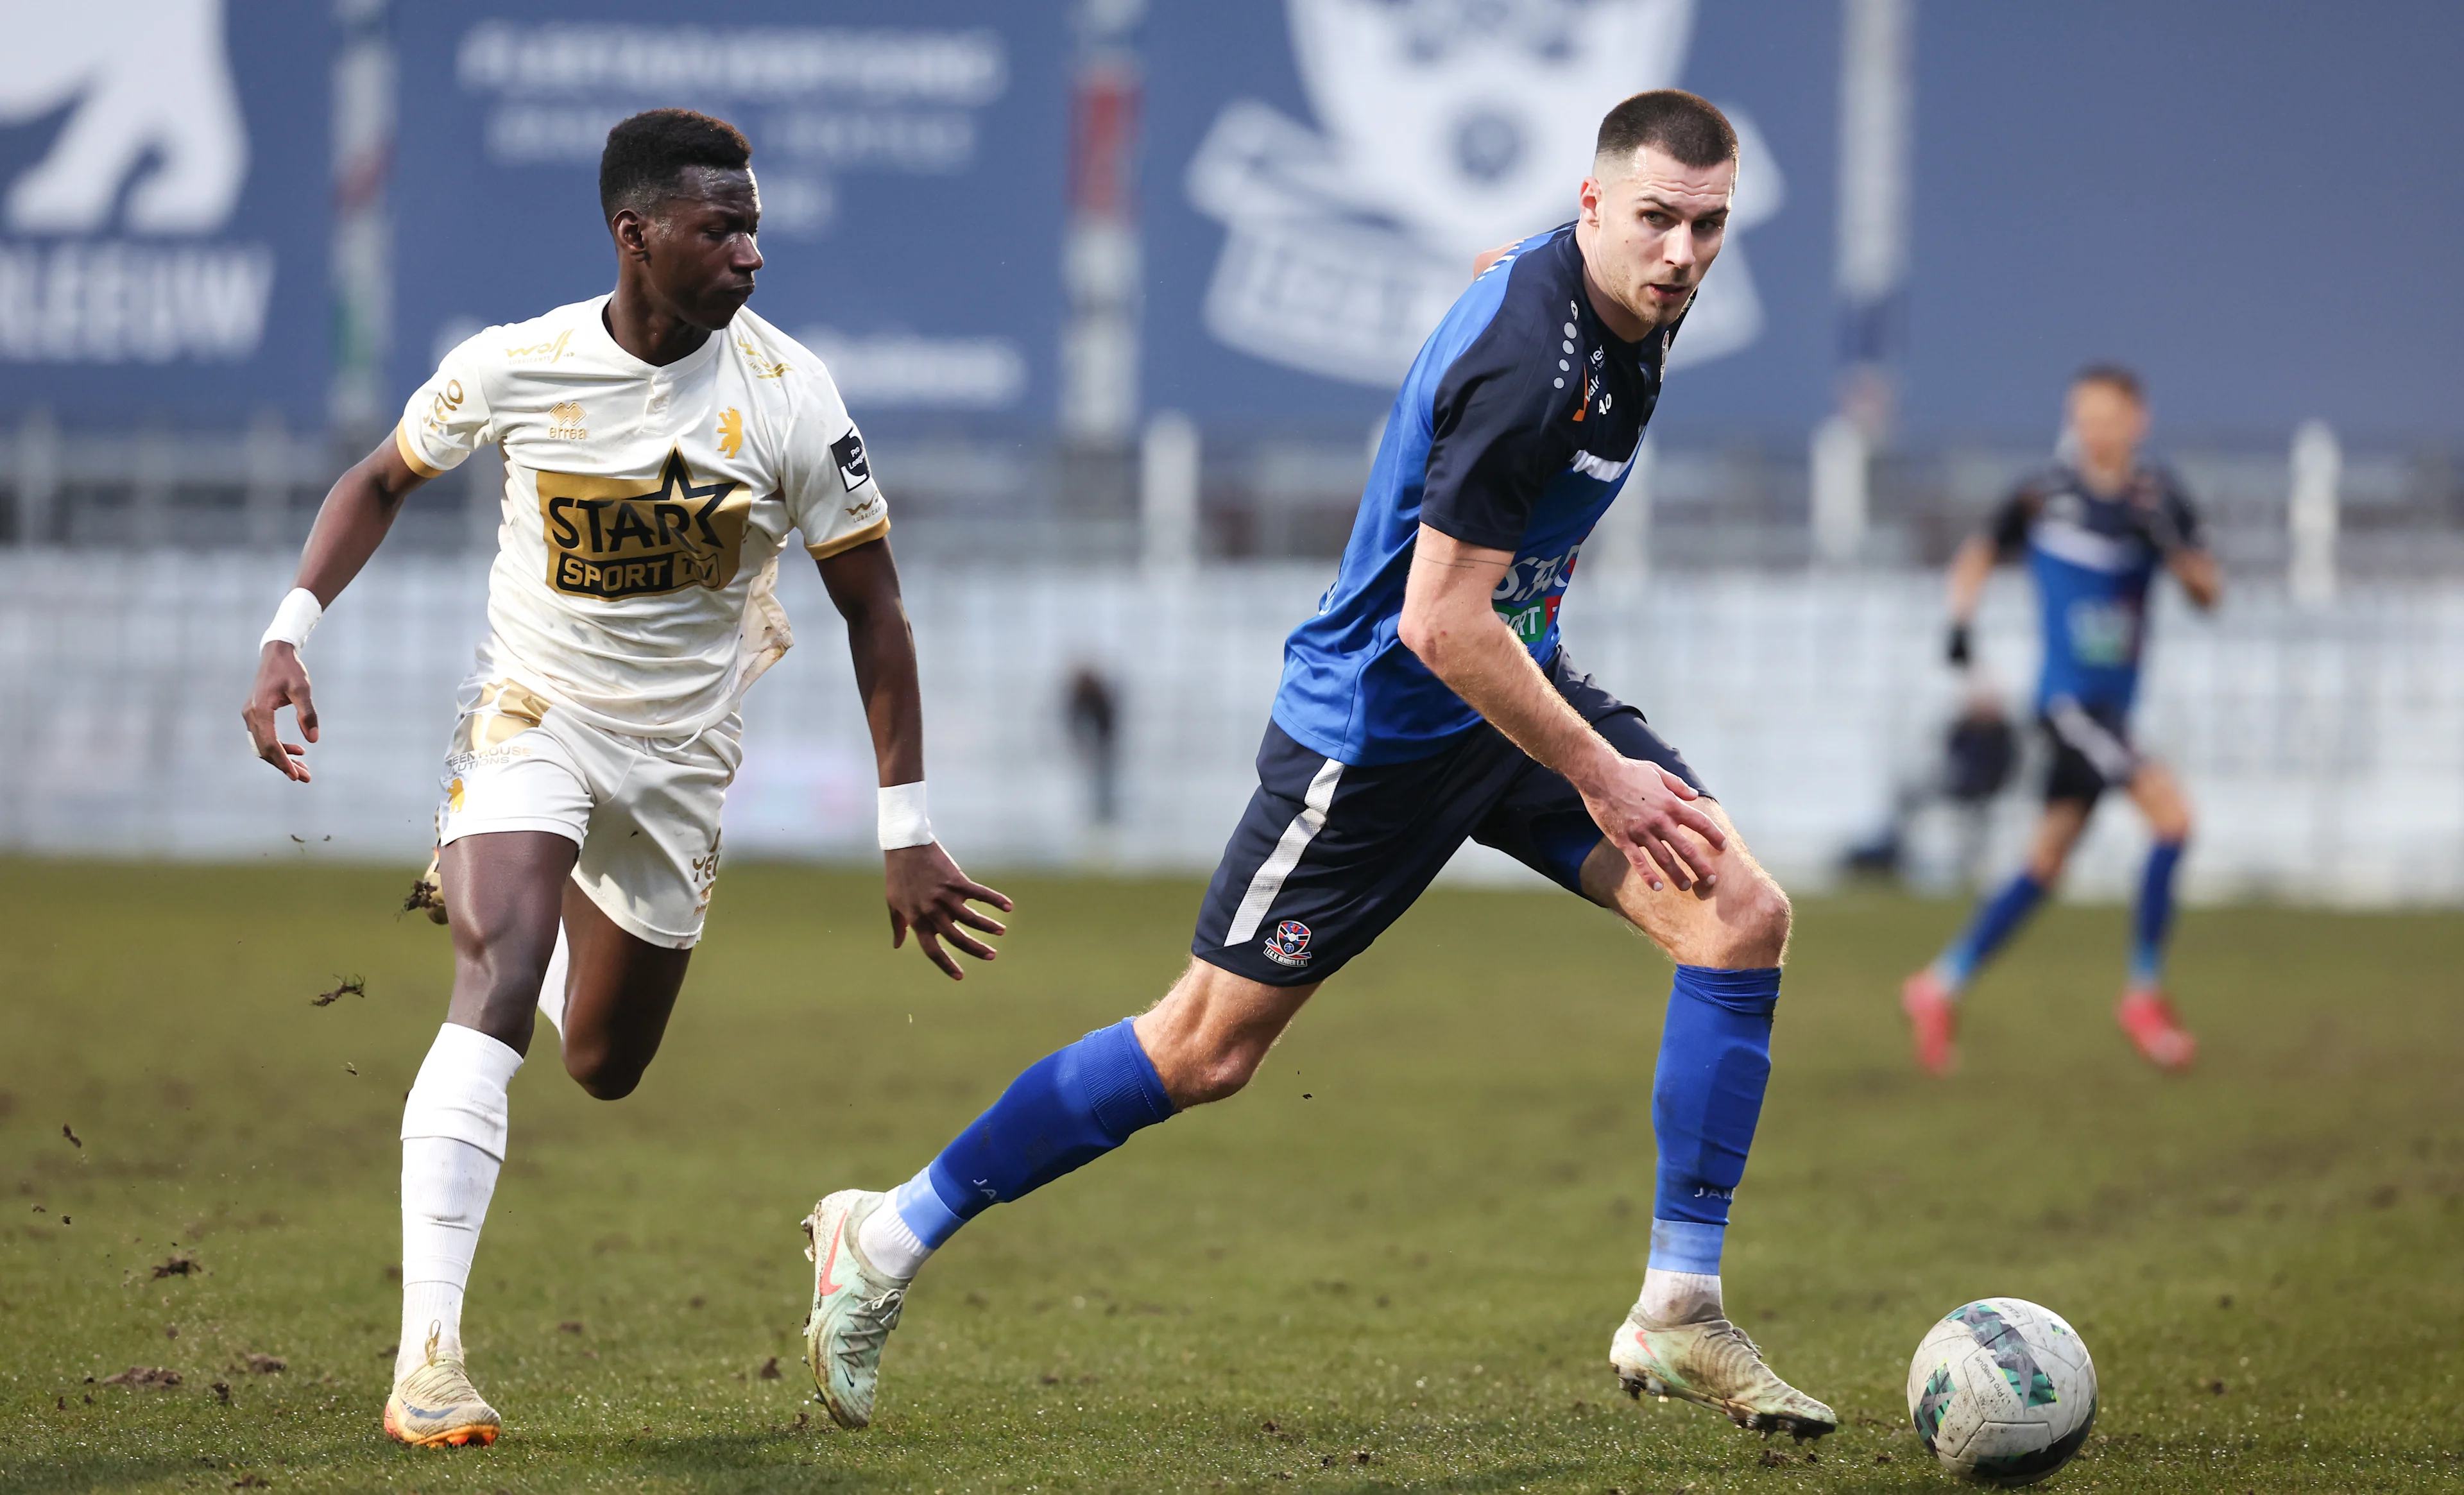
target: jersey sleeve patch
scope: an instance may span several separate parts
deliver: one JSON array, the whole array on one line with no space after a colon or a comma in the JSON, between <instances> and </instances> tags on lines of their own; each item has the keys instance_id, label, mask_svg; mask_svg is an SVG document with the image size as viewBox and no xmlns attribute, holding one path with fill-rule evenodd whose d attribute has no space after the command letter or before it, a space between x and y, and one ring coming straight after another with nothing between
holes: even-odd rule
<instances>
[{"instance_id":1,"label":"jersey sleeve patch","mask_svg":"<svg viewBox=\"0 0 2464 1495\"><path fill-rule=\"evenodd\" d=\"M851 427L845 435L830 444L830 453L837 468L842 488L850 492L870 479L869 460L860 431Z\"/></svg>"}]
</instances>

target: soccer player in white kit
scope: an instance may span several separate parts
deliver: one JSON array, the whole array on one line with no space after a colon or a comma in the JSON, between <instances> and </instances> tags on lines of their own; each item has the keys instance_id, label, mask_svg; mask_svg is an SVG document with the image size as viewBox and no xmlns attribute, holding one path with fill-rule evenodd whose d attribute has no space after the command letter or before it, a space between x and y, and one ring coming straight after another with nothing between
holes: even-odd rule
<instances>
[{"instance_id":1,"label":"soccer player in white kit","mask_svg":"<svg viewBox=\"0 0 2464 1495\"><path fill-rule=\"evenodd\" d=\"M479 333L450 353L386 441L337 482L323 503L292 591L268 632L244 718L260 758L306 783L305 746L279 740L275 715L290 705L308 743L319 728L299 648L318 618L372 555L407 493L493 442L504 451L506 480L488 625L444 766L438 862L456 956L451 1006L406 1102L403 1134L404 1315L386 1431L414 1445L493 1443L502 1423L467 1375L459 1329L464 1288L506 1144L507 1088L541 1012L558 1027L565 1069L595 1097L630 1093L655 1053L701 928L718 867L720 804L740 758L738 706L746 689L792 642L774 586L779 553L797 530L844 619L876 754L892 945L908 934L954 979L962 974L941 941L986 960L1001 926L969 900L1011 908L1000 892L970 881L933 838L925 814L920 698L913 648L887 539L889 514L857 429L813 354L742 307L754 289L759 203L745 139L728 123L682 110L656 110L618 123L602 157L601 196L619 261L614 294Z\"/></svg>"}]
</instances>

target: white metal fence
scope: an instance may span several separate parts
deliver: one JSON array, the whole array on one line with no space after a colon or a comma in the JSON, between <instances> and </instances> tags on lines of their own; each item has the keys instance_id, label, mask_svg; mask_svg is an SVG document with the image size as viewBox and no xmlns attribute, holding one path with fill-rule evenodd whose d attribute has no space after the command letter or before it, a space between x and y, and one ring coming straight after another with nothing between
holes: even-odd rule
<instances>
[{"instance_id":1,"label":"white metal fence","mask_svg":"<svg viewBox=\"0 0 2464 1495\"><path fill-rule=\"evenodd\" d=\"M289 583L288 557L32 550L0 555L0 848L70 855L418 859L426 846L453 693L482 622L484 571L477 557L382 557L336 607L308 650L324 723L311 787L290 786L250 757L236 717L265 618ZM1150 575L1123 567L912 567L906 582L922 655L936 827L971 866L1067 864L1201 871L1210 867L1246 795L1287 627L1309 611L1331 567L1292 562ZM2348 904L2464 902L2464 583L2410 583L2351 590L2330 608L2299 609L2278 591L2241 590L2211 619L2160 606L2142 736L2181 769L2203 816L2188 871L2194 896L2260 895ZM1793 886L1818 885L1929 758L1958 687L1939 662L1939 580L1926 574L1586 575L1565 614L1575 656L1686 751L1767 862ZM809 568L790 568L781 589L803 641L751 694L746 765L728 806L727 844L735 854L869 859L872 766L837 622ZM1083 665L1112 680L1121 704L1122 816L1111 831L1089 824L1088 788L1062 718L1065 683ZM2015 699L2034 664L2022 583L1998 584L1983 621L1983 655ZM2128 885L2142 833L2126 807L2101 814L2074 875L2074 891L2112 895ZM1995 855L2013 855L2031 810L2024 784L1993 813ZM1918 872L1940 877L1951 856L1942 817L1918 817ZM1514 877L1502 859L1471 854L1457 876Z\"/></svg>"}]
</instances>

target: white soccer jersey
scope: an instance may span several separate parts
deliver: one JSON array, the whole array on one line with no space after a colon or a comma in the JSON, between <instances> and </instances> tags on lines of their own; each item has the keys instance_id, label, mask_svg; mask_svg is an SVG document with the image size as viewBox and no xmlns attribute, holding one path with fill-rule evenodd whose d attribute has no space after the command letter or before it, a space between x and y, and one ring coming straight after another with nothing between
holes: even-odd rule
<instances>
[{"instance_id":1,"label":"white soccer jersey","mask_svg":"<svg viewBox=\"0 0 2464 1495\"><path fill-rule=\"evenodd\" d=\"M793 528L818 559L887 535L890 519L861 440L829 376L813 354L747 310L681 362L653 367L624 350L603 325L602 296L522 323L488 328L456 347L408 404L395 436L403 458L424 477L454 468L481 443L499 444L506 462L498 555L490 573L489 637L478 659L481 676L513 676L604 729L654 738L691 735L728 716L753 680L793 642L773 590L779 554Z\"/></svg>"}]
</instances>

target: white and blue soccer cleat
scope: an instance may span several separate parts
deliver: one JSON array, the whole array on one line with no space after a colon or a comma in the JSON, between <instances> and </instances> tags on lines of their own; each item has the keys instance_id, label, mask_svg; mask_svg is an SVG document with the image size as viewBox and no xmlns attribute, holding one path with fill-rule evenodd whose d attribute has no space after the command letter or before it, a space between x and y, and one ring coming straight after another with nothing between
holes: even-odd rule
<instances>
[{"instance_id":1,"label":"white and blue soccer cleat","mask_svg":"<svg viewBox=\"0 0 2464 1495\"><path fill-rule=\"evenodd\" d=\"M879 1208L891 1206L888 1194L848 1189L824 1198L802 1223L808 1238L807 1257L815 1263L814 1296L805 1330L806 1358L821 1400L836 1424L848 1429L864 1429L871 1419L880 1362L889 1333L897 1326L910 1278L892 1277L873 1264L864 1254L857 1239L864 1220Z\"/></svg>"},{"instance_id":2,"label":"white and blue soccer cleat","mask_svg":"<svg viewBox=\"0 0 2464 1495\"><path fill-rule=\"evenodd\" d=\"M1832 1409L1788 1385L1766 1365L1759 1350L1744 1331L1723 1317L1685 1325L1660 1326L1647 1322L1638 1305L1613 1338L1611 1364L1627 1395L1671 1396L1719 1410L1741 1427L1763 1432L1788 1431L1801 1441L1835 1432L1838 1421Z\"/></svg>"}]
</instances>

